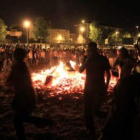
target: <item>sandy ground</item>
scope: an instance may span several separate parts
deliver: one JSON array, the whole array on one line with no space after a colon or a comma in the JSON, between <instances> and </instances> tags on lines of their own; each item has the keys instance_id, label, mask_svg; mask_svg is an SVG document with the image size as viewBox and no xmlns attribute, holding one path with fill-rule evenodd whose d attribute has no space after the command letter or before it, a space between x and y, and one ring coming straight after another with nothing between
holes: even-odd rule
<instances>
[{"instance_id":1,"label":"sandy ground","mask_svg":"<svg viewBox=\"0 0 140 140\"><path fill-rule=\"evenodd\" d=\"M83 94L76 93L72 94L67 94L57 95L53 97L48 96L47 92L38 98L37 106L33 113L33 116L38 116L46 118L50 118L55 122L56 126L56 130L53 129L48 126L37 126L33 124L29 124L25 123L24 126L25 126L26 134L28 140L88 140L89 138L85 125L83 113ZM0 140L16 140L15 132L12 121L13 121L13 112L11 107L11 103L13 96L12 92L9 90L5 89L4 82L7 73L0 73ZM104 123L105 119L105 118L100 119L102 118L95 117L96 132L98 136L101 134L101 129ZM108 111L110 106L109 101L112 97L112 93L108 93L108 102L104 104L103 105L102 110L106 111L107 112ZM139 133L139 131L137 131L137 136ZM139 130L138 128L137 126L137 130Z\"/></svg>"}]
</instances>

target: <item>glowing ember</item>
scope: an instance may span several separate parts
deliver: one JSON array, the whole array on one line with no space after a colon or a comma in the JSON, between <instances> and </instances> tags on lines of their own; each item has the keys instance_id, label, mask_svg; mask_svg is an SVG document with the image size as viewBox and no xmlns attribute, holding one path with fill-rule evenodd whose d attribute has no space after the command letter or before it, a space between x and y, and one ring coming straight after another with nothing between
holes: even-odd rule
<instances>
[{"instance_id":1,"label":"glowing ember","mask_svg":"<svg viewBox=\"0 0 140 140\"><path fill-rule=\"evenodd\" d=\"M58 67L53 67L44 71L38 72L40 73L32 73L32 80L35 87L36 88L41 90L48 89L50 90L50 95L53 96L55 95L52 93L56 92L54 93L58 95L60 94L77 93L83 93L84 86L85 80L86 75L82 73L82 74L77 71L73 71L69 71L66 65L64 65L61 61ZM114 87L117 81L116 78L112 77L110 83L110 87ZM75 70L76 63L72 61L70 61L70 64L73 69L74 70ZM49 80L45 86L46 78L47 76L47 81L49 78Z\"/></svg>"}]
</instances>

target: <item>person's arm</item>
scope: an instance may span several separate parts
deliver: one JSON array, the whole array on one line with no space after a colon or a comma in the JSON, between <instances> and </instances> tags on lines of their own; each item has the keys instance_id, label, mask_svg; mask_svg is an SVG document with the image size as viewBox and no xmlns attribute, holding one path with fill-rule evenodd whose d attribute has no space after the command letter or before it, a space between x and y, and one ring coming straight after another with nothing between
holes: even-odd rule
<instances>
[{"instance_id":1,"label":"person's arm","mask_svg":"<svg viewBox=\"0 0 140 140\"><path fill-rule=\"evenodd\" d=\"M106 80L107 80L106 83L106 89L108 89L109 84L111 75L110 72L111 67L109 61L107 57L103 57L105 58L104 68L105 66L106 77L107 75Z\"/></svg>"},{"instance_id":2,"label":"person's arm","mask_svg":"<svg viewBox=\"0 0 140 140\"><path fill-rule=\"evenodd\" d=\"M116 69L118 74L118 79L120 79L121 75L121 69L120 64L120 60L121 59L117 58L113 66L113 69Z\"/></svg>"},{"instance_id":3,"label":"person's arm","mask_svg":"<svg viewBox=\"0 0 140 140\"><path fill-rule=\"evenodd\" d=\"M122 78L121 77L121 69L120 65L117 66L118 74L118 79Z\"/></svg>"},{"instance_id":4,"label":"person's arm","mask_svg":"<svg viewBox=\"0 0 140 140\"><path fill-rule=\"evenodd\" d=\"M81 73L85 70L88 62L88 60L87 60L80 66L79 71Z\"/></svg>"},{"instance_id":5,"label":"person's arm","mask_svg":"<svg viewBox=\"0 0 140 140\"><path fill-rule=\"evenodd\" d=\"M86 68L88 61L88 59L86 55L83 60L82 64L79 68L79 72L82 73Z\"/></svg>"},{"instance_id":6,"label":"person's arm","mask_svg":"<svg viewBox=\"0 0 140 140\"><path fill-rule=\"evenodd\" d=\"M107 90L109 85L111 74L110 73L110 69L108 69L107 71L106 69L106 73L107 79L105 80L107 80L106 84L106 88Z\"/></svg>"}]
</instances>

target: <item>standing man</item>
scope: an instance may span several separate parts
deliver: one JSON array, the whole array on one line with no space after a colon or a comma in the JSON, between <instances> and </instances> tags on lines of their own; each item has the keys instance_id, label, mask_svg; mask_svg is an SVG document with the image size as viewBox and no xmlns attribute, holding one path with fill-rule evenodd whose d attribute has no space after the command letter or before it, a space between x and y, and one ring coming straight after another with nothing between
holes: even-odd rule
<instances>
[{"instance_id":1,"label":"standing man","mask_svg":"<svg viewBox=\"0 0 140 140\"><path fill-rule=\"evenodd\" d=\"M84 93L84 112L86 124L87 129L88 129L90 134L94 135L95 133L94 122L94 118L93 118L98 112L99 114L99 110L105 98L110 79L110 68L111 68L108 60L105 56L99 55L97 47L97 44L94 42L90 42L88 45L87 52L87 56L85 56L81 67L79 68L79 72L84 72L82 71L86 70L86 77ZM107 78L106 84L104 77L106 72Z\"/></svg>"}]
</instances>

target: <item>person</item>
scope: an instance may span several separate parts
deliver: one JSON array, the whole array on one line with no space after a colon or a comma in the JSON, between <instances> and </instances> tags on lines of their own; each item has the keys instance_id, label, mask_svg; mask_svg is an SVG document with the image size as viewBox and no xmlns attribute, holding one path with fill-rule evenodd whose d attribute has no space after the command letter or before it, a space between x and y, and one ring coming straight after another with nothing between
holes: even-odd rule
<instances>
[{"instance_id":1,"label":"person","mask_svg":"<svg viewBox=\"0 0 140 140\"><path fill-rule=\"evenodd\" d=\"M114 95L114 99L104 126L102 130L102 133L98 140L134 140L134 129L135 121L136 117L139 112L139 108L140 90L140 73L135 73L131 75L120 80L119 85L118 83L116 88L115 86Z\"/></svg>"},{"instance_id":2,"label":"person","mask_svg":"<svg viewBox=\"0 0 140 140\"><path fill-rule=\"evenodd\" d=\"M134 46L136 52L137 60L140 61L140 37L139 37L136 44Z\"/></svg>"},{"instance_id":3,"label":"person","mask_svg":"<svg viewBox=\"0 0 140 140\"><path fill-rule=\"evenodd\" d=\"M33 62L33 50L31 49L29 49L28 56L29 65L32 66Z\"/></svg>"},{"instance_id":4,"label":"person","mask_svg":"<svg viewBox=\"0 0 140 140\"><path fill-rule=\"evenodd\" d=\"M137 59L137 61L136 66L134 72L138 71L140 74L140 38L138 38L137 43L134 45L135 51L136 52L135 55Z\"/></svg>"},{"instance_id":5,"label":"person","mask_svg":"<svg viewBox=\"0 0 140 140\"><path fill-rule=\"evenodd\" d=\"M117 52L118 57L115 62L113 66L114 67L116 67L118 71L118 79L120 79L131 75L132 69L134 68L135 64L135 60L129 56L129 54L126 48L122 47L118 49Z\"/></svg>"},{"instance_id":6,"label":"person","mask_svg":"<svg viewBox=\"0 0 140 140\"><path fill-rule=\"evenodd\" d=\"M35 123L41 125L51 125L54 123L50 120L49 120L33 116L31 116L32 113L35 108L36 102L36 98L35 91L33 87L31 77L30 72L25 61L26 56L26 52L25 50L21 48L17 48L14 53L14 56L15 60L10 73L8 77L7 76L6 84L8 87L12 87L13 90L15 95L12 102L12 106L14 111L14 126L16 130L17 136L19 140L26 140L26 137L24 129L23 122Z\"/></svg>"},{"instance_id":7,"label":"person","mask_svg":"<svg viewBox=\"0 0 140 140\"><path fill-rule=\"evenodd\" d=\"M134 66L133 62L133 60L129 58L129 57L128 53L126 49L122 48L120 51L121 54L116 63L120 64L119 65L122 69L119 81L118 82L114 88L114 98L107 118L103 128L102 130L102 134L98 140L123 140L125 139L134 140L134 120L139 112L139 107L140 89L139 84L140 86L140 72L136 69L137 65L136 65ZM135 71L136 72L131 73L133 66ZM126 74L124 73L125 71L126 73Z\"/></svg>"},{"instance_id":8,"label":"person","mask_svg":"<svg viewBox=\"0 0 140 140\"><path fill-rule=\"evenodd\" d=\"M84 112L86 124L86 126L90 134L95 135L94 120L94 115L100 114L100 108L105 98L107 93L107 89L109 84L110 78L110 68L111 68L108 60L105 56L99 55L97 47L97 44L94 42L90 42L88 45L87 51L87 55L84 57L83 62L79 69L79 72L84 72L82 71L86 70L86 77L84 93ZM105 84L105 74L106 72L106 76L107 80Z\"/></svg>"}]
</instances>

